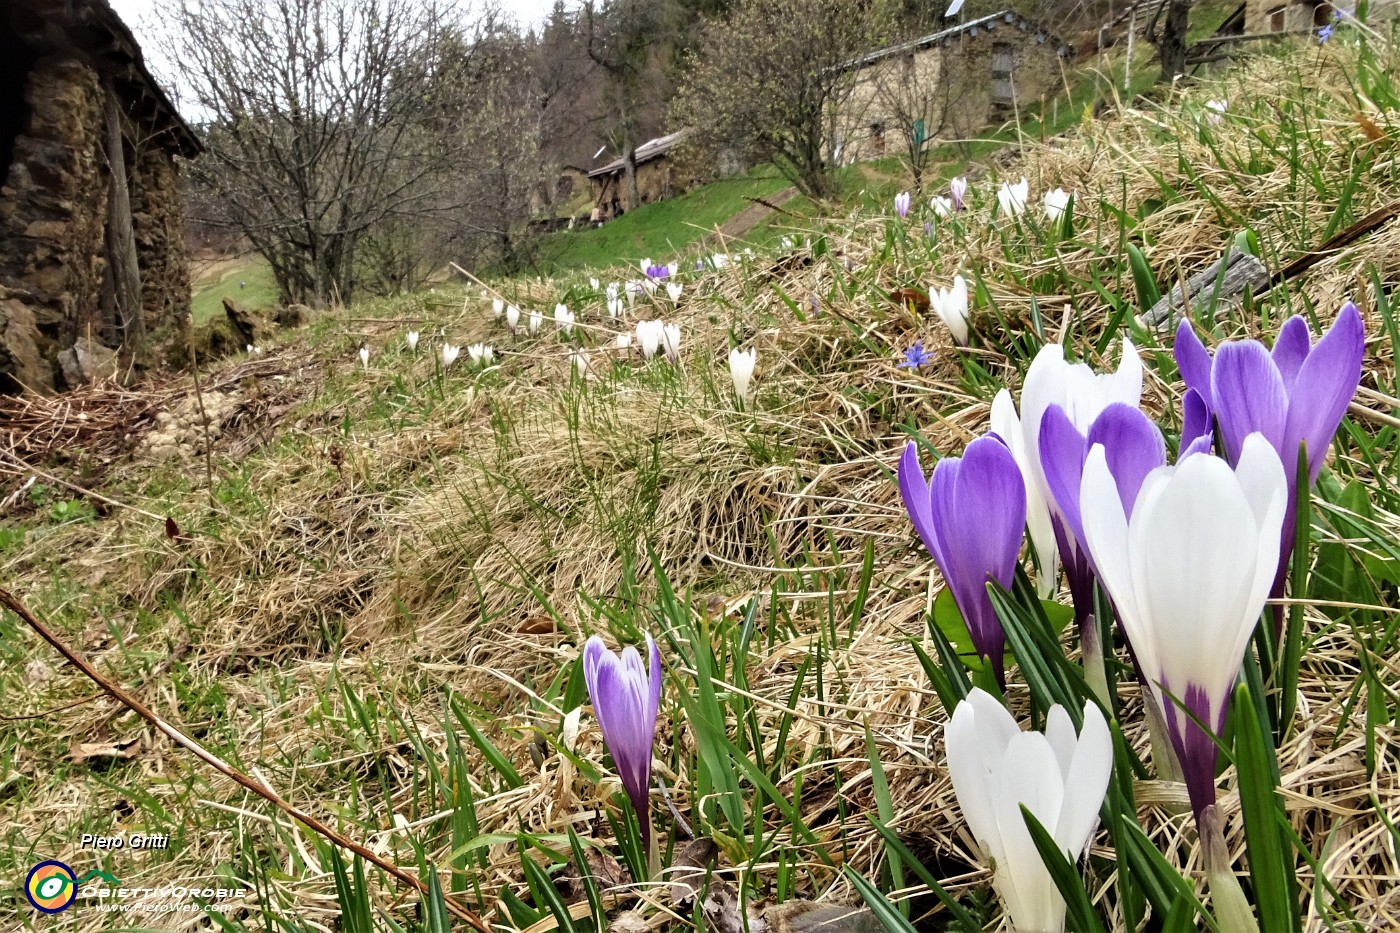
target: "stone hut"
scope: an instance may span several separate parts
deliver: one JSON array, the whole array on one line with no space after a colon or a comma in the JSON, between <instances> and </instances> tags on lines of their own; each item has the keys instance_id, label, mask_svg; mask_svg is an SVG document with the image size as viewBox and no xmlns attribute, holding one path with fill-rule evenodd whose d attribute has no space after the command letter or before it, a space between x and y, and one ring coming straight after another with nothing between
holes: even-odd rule
<instances>
[{"instance_id":1,"label":"stone hut","mask_svg":"<svg viewBox=\"0 0 1400 933\"><path fill-rule=\"evenodd\" d=\"M145 67L137 41L104 0L5 0L0 6L0 392L63 389L142 365L160 340L183 333L189 314L190 282L183 232L182 196L176 157L194 158L201 144Z\"/></svg>"},{"instance_id":2,"label":"stone hut","mask_svg":"<svg viewBox=\"0 0 1400 933\"><path fill-rule=\"evenodd\" d=\"M1061 60L1072 56L1072 48L1042 27L1010 10L975 19L899 44L871 52L846 64L855 80L838 116L833 151L841 163L901 154L910 145L923 146L941 137L970 138L990 122L1003 120L1061 86Z\"/></svg>"},{"instance_id":3,"label":"stone hut","mask_svg":"<svg viewBox=\"0 0 1400 933\"><path fill-rule=\"evenodd\" d=\"M677 178L676 166L670 157L675 146L684 138L686 131L682 130L646 142L635 149L635 160L638 191L643 204L666 199L685 188ZM587 175L593 197L596 216L600 219L611 219L624 211L627 197L624 161L620 158L591 171Z\"/></svg>"}]
</instances>

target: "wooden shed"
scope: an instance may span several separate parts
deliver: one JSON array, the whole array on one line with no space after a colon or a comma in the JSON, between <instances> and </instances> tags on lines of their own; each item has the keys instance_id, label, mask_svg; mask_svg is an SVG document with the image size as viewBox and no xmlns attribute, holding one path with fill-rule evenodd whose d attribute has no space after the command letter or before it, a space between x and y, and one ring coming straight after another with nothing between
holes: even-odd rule
<instances>
[{"instance_id":1,"label":"wooden shed","mask_svg":"<svg viewBox=\"0 0 1400 933\"><path fill-rule=\"evenodd\" d=\"M687 131L681 130L643 143L635 151L635 159L638 190L643 204L670 198L681 189L670 152L683 138ZM627 198L624 160L620 158L587 173L598 219L609 219L623 212Z\"/></svg>"},{"instance_id":2,"label":"wooden shed","mask_svg":"<svg viewBox=\"0 0 1400 933\"><path fill-rule=\"evenodd\" d=\"M183 236L182 192L176 157L193 158L201 151L200 142L149 73L133 35L104 0L6 0L0 7L0 391L60 389L143 365L162 338L177 337L187 325L190 299L189 272Z\"/></svg>"}]
</instances>

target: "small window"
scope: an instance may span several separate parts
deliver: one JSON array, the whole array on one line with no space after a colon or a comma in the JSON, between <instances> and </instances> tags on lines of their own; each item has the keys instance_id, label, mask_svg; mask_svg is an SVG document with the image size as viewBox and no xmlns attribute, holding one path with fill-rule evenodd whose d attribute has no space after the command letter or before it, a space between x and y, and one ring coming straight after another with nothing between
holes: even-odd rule
<instances>
[{"instance_id":1,"label":"small window","mask_svg":"<svg viewBox=\"0 0 1400 933\"><path fill-rule=\"evenodd\" d=\"M871 124L870 129L872 141L872 147L876 155L882 155L886 152L885 131L885 125L882 121Z\"/></svg>"},{"instance_id":2,"label":"small window","mask_svg":"<svg viewBox=\"0 0 1400 933\"><path fill-rule=\"evenodd\" d=\"M1268 11L1268 27L1270 32L1280 32L1284 30L1285 26L1285 22L1286 10L1284 6L1279 6Z\"/></svg>"},{"instance_id":3,"label":"small window","mask_svg":"<svg viewBox=\"0 0 1400 933\"><path fill-rule=\"evenodd\" d=\"M1333 12L1333 8L1327 3L1319 3L1314 6L1312 19L1314 27L1321 27L1330 23Z\"/></svg>"},{"instance_id":4,"label":"small window","mask_svg":"<svg viewBox=\"0 0 1400 933\"><path fill-rule=\"evenodd\" d=\"M997 43L993 46L992 57L992 71L994 76L1009 76L1014 66L1014 47L1009 43Z\"/></svg>"}]
</instances>

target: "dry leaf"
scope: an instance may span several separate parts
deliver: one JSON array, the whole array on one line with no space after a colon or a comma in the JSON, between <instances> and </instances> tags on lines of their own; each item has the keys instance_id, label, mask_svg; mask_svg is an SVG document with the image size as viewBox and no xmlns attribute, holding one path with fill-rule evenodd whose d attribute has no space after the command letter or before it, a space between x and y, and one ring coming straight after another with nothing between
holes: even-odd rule
<instances>
[{"instance_id":1,"label":"dry leaf","mask_svg":"<svg viewBox=\"0 0 1400 933\"><path fill-rule=\"evenodd\" d=\"M703 886L708 869L718 851L717 845L710 837L702 836L687 843L677 854L667 875L670 881L670 895L673 903L681 913L686 913Z\"/></svg>"},{"instance_id":2,"label":"dry leaf","mask_svg":"<svg viewBox=\"0 0 1400 933\"><path fill-rule=\"evenodd\" d=\"M524 620L517 629L517 633L523 635L543 635L550 634L556 631L556 626L554 621L551 617L540 615L530 617Z\"/></svg>"},{"instance_id":3,"label":"dry leaf","mask_svg":"<svg viewBox=\"0 0 1400 933\"><path fill-rule=\"evenodd\" d=\"M132 759L138 755L140 750L140 739L132 739L125 742L115 743L74 743L70 746L69 759L75 763L88 763L100 766L107 766L117 761Z\"/></svg>"}]
</instances>

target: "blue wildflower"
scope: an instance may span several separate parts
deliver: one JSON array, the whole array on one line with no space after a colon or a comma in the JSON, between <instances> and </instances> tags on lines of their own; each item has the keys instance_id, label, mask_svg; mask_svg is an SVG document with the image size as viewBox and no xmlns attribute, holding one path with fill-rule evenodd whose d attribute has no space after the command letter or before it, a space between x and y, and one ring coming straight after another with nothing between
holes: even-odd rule
<instances>
[{"instance_id":1,"label":"blue wildflower","mask_svg":"<svg viewBox=\"0 0 1400 933\"><path fill-rule=\"evenodd\" d=\"M916 341L905 352L903 361L897 364L897 368L908 368L912 370L918 369L932 360L932 354L925 350L921 341Z\"/></svg>"},{"instance_id":2,"label":"blue wildflower","mask_svg":"<svg viewBox=\"0 0 1400 933\"><path fill-rule=\"evenodd\" d=\"M1334 29L1332 25L1328 24L1320 28L1317 32L1317 37L1319 44L1326 43L1331 37L1333 35Z\"/></svg>"}]
</instances>

